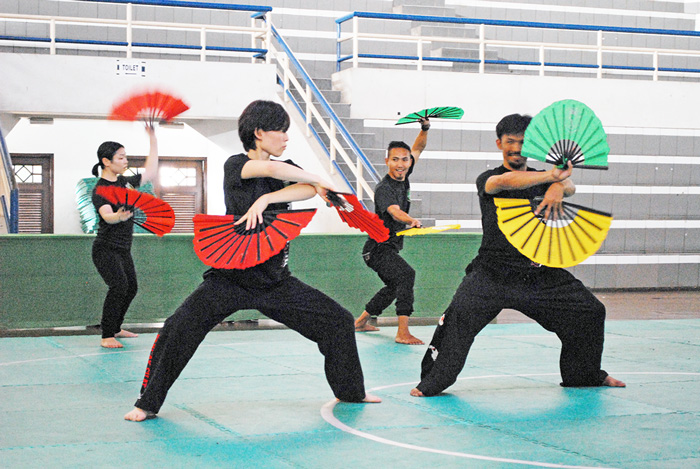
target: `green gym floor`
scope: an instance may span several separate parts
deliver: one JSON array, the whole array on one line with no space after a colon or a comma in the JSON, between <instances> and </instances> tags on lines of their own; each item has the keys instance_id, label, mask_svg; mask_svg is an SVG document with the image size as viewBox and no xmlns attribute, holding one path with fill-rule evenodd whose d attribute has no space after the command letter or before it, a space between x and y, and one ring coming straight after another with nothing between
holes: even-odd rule
<instances>
[{"instance_id":1,"label":"green gym floor","mask_svg":"<svg viewBox=\"0 0 700 469\"><path fill-rule=\"evenodd\" d=\"M459 381L444 394L433 398L413 398L408 394L419 378L419 364L426 347L394 344L395 327L385 325L380 332L357 334L367 389L383 398L382 404L336 404L324 378L322 358L315 345L286 329L212 331L170 392L158 418L140 423L124 421L122 416L133 407L155 334L147 331L135 339L124 339L125 349L100 349L98 335L83 335L0 338L0 407L3 423L0 438L0 468L150 467L361 468L502 468L537 467L700 468L700 306L697 295L663 320L647 313L644 319L630 319L630 301L609 298L614 311L607 323L603 368L628 384L627 388L560 388L557 338L529 321L491 324L478 336ZM412 326L412 332L428 343L435 326ZM642 300L643 307L650 308L651 300Z\"/></svg>"}]
</instances>

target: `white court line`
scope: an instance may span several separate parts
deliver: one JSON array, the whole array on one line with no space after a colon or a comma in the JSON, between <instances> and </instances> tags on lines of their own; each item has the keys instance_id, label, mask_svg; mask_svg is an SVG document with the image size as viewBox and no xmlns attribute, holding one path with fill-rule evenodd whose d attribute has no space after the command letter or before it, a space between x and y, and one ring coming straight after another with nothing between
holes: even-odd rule
<instances>
[{"instance_id":1,"label":"white court line","mask_svg":"<svg viewBox=\"0 0 700 469\"><path fill-rule=\"evenodd\" d=\"M379 443L407 449L450 456L504 463L526 465L540 467L575 469L594 469L589 466L575 466L533 461L519 460L515 459L492 457L467 453L448 451L399 442L367 433L348 426L335 417L333 410L338 401L333 400L323 405L320 412L322 417L326 422L344 432ZM543 373L541 374L495 375L487 375L458 378L458 380L469 380L491 378L532 377L553 376L559 376L559 373ZM614 372L615 375L679 375L700 376L700 373L690 372ZM382 386L372 388L367 392L372 392L396 387L415 386L416 381Z\"/></svg>"}]
</instances>

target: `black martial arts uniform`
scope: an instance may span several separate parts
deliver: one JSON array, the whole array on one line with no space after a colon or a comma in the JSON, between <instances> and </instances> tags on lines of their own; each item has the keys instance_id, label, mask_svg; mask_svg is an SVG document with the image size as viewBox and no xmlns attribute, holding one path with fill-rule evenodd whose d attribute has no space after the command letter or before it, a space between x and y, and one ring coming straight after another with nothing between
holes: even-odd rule
<instances>
[{"instance_id":1,"label":"black martial arts uniform","mask_svg":"<svg viewBox=\"0 0 700 469\"><path fill-rule=\"evenodd\" d=\"M605 307L584 285L566 270L541 266L532 262L511 245L498 227L494 198L532 198L544 195L549 185L538 185L527 189L503 191L494 195L486 194L485 185L488 178L508 172L504 165L481 174L476 180L482 215L483 239L477 256L467 267L466 274L451 303L440 320L422 363L421 381L417 387L426 396L436 395L452 385L463 368L475 336L505 308L518 310L558 336L562 343L560 358L560 370L564 386L600 386L608 374L600 369L604 338Z\"/></svg>"},{"instance_id":2,"label":"black martial arts uniform","mask_svg":"<svg viewBox=\"0 0 700 469\"><path fill-rule=\"evenodd\" d=\"M390 232L390 238L381 244L369 237L363 248L363 258L368 266L377 273L385 285L369 300L364 309L372 316L378 316L396 299L396 314L400 316L409 316L413 313L415 270L400 256L399 252L403 247L403 236L396 236L396 232L406 229L406 224L393 218L387 209L393 205L398 205L403 212L408 213L410 209L410 186L409 177L413 171L415 160L411 155L411 165L403 181L394 180L387 174L375 189L375 211Z\"/></svg>"},{"instance_id":3,"label":"black martial arts uniform","mask_svg":"<svg viewBox=\"0 0 700 469\"><path fill-rule=\"evenodd\" d=\"M365 398L364 381L354 335L354 320L351 313L323 293L303 283L291 275L287 265L289 244L283 251L261 264L247 269L210 269L203 274L204 280L165 323L154 343L142 385L141 395L134 406L149 412L157 413L165 400L168 391L209 331L226 318L240 309L254 309L298 332L316 343L324 356L326 377L335 396L343 401L360 402ZM284 188L286 183L272 178L241 179L243 165L251 160L244 153L229 158L224 165L224 189L227 214L243 215L260 196ZM289 204L269 204L266 210L286 210Z\"/></svg>"},{"instance_id":4,"label":"black martial arts uniform","mask_svg":"<svg viewBox=\"0 0 700 469\"><path fill-rule=\"evenodd\" d=\"M120 206L112 204L104 198L93 192L92 201L97 211L99 220L97 234L92 249L92 259L100 275L108 286L108 292L104 302L101 322L102 338L111 338L121 331L121 327L126 313L137 292L138 287L134 263L130 252L133 236L133 218L114 224L108 224L99 213L99 208L105 205L110 205L115 213ZM139 186L141 181L141 175L127 176L118 175L116 181L109 181L100 177L95 186L110 186L134 188Z\"/></svg>"}]
</instances>

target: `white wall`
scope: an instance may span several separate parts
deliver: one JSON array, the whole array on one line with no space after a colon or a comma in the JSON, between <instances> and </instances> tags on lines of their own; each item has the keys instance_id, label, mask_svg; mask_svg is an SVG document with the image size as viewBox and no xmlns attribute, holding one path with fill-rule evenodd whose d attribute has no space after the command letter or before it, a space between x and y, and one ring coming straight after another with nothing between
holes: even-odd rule
<instances>
[{"instance_id":1,"label":"white wall","mask_svg":"<svg viewBox=\"0 0 700 469\"><path fill-rule=\"evenodd\" d=\"M342 92L343 102L351 104L351 116L355 118L397 120L400 116L426 108L440 106L457 106L464 109L465 114L460 122L486 124L490 130L503 116L513 113L534 115L549 104L562 99L577 99L592 108L607 128L664 128L696 130L700 129L696 103L700 102L700 87L697 83L645 81L565 77L459 74L448 72L417 72L365 69L346 69L333 75L333 88ZM443 121L450 125L452 121Z\"/></svg>"},{"instance_id":2,"label":"white wall","mask_svg":"<svg viewBox=\"0 0 700 469\"><path fill-rule=\"evenodd\" d=\"M0 69L3 75L3 85L0 89L0 116L10 153L48 153L54 155L54 233L59 234L77 234L81 232L75 197L75 185L82 178L91 177L91 168L97 162L96 149L104 140L114 140L124 145L128 155L147 155L149 143L141 123L113 121L105 119L113 103L136 90L159 88L181 97L191 108L176 119L184 126L164 126L157 129L160 156L207 157L207 209L210 214L225 214L223 195L223 165L227 157L243 150L237 134L237 118L248 103L256 99L279 100L274 67L261 64L210 63L157 60L142 61L146 66L146 76L124 76L115 74L117 59L96 57L51 56L16 54L0 54ZM289 132L290 140L283 159L292 159L303 168L334 180L339 190L347 190L342 181L327 174L327 169L321 163L317 143L298 129L303 123L294 117ZM327 209L319 197L314 200L295 204L294 208L318 207L319 211L305 232L356 232L343 224L333 209ZM53 117L53 124L31 124L28 115ZM290 105L288 111L293 118L296 112Z\"/></svg>"}]
</instances>

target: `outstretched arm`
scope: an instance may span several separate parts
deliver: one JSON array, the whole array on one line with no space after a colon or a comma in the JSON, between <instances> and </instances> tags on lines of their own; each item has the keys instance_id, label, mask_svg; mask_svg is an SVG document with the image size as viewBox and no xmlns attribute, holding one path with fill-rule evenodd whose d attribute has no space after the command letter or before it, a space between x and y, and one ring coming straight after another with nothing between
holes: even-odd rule
<instances>
[{"instance_id":1,"label":"outstretched arm","mask_svg":"<svg viewBox=\"0 0 700 469\"><path fill-rule=\"evenodd\" d=\"M493 195L502 191L509 190L525 189L536 185L557 183L566 181L572 173L573 165L569 162L567 167L563 169L555 167L549 171L512 171L499 175L489 177L485 185L485 193ZM567 181L565 187L570 196L576 191L572 181Z\"/></svg>"},{"instance_id":2,"label":"outstretched arm","mask_svg":"<svg viewBox=\"0 0 700 469\"><path fill-rule=\"evenodd\" d=\"M150 144L150 150L144 165L144 171L142 174L141 182L142 184L148 181L156 180L158 172L159 158L157 140L155 133L155 129L150 125L146 125L146 132L148 133Z\"/></svg>"},{"instance_id":3,"label":"outstretched arm","mask_svg":"<svg viewBox=\"0 0 700 469\"><path fill-rule=\"evenodd\" d=\"M418 220L412 217L407 213L400 209L399 205L392 205L387 208L387 212L397 221L405 223L406 225L410 225L411 228L416 227L421 227L421 222Z\"/></svg>"},{"instance_id":4,"label":"outstretched arm","mask_svg":"<svg viewBox=\"0 0 700 469\"><path fill-rule=\"evenodd\" d=\"M411 149L411 154L414 159L414 165L416 161L417 162L421 154L427 145L428 130L430 129L430 123L429 119L425 118L421 118L419 121L421 125L421 130L415 140Z\"/></svg>"}]
</instances>

